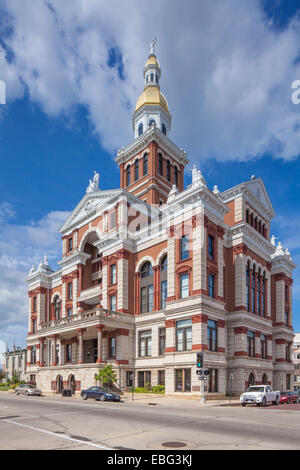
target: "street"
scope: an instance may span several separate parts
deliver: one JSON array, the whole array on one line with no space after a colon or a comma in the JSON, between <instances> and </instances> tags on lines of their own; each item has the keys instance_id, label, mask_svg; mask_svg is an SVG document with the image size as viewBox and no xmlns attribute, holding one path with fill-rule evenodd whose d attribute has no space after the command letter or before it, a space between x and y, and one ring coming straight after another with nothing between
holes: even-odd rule
<instances>
[{"instance_id":1,"label":"street","mask_svg":"<svg viewBox=\"0 0 300 470\"><path fill-rule=\"evenodd\" d=\"M262 407L250 406L243 408L239 406L202 405L195 400L169 399L128 402L121 403L99 402L92 400L86 402L76 398L50 397L36 397L18 396L2 392L0 396L0 450L14 450L53 450L57 449L82 450L109 450L136 449L163 450L197 450L225 450L300 449L300 404Z\"/></svg>"}]
</instances>

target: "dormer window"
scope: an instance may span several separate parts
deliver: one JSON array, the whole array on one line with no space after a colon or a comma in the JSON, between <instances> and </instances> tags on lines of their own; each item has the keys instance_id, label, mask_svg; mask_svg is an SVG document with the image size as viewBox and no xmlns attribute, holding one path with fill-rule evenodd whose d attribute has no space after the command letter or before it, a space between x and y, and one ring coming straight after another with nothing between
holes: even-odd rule
<instances>
[{"instance_id":1,"label":"dormer window","mask_svg":"<svg viewBox=\"0 0 300 470\"><path fill-rule=\"evenodd\" d=\"M138 127L138 135L141 135L143 132L143 125L141 122Z\"/></svg>"},{"instance_id":2,"label":"dormer window","mask_svg":"<svg viewBox=\"0 0 300 470\"><path fill-rule=\"evenodd\" d=\"M156 125L156 123L154 119L151 119L149 122L149 127L153 126L151 125Z\"/></svg>"}]
</instances>

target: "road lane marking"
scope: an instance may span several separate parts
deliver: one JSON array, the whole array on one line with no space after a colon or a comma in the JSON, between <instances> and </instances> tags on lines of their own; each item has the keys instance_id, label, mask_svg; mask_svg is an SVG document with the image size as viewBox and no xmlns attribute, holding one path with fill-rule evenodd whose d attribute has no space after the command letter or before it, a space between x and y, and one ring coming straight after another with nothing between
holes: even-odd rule
<instances>
[{"instance_id":1,"label":"road lane marking","mask_svg":"<svg viewBox=\"0 0 300 470\"><path fill-rule=\"evenodd\" d=\"M63 439L90 446L105 450L114 450L114 449L94 443L72 438L66 435L57 434L53 432L43 429L20 423L7 419L3 419L5 422L19 426L25 428L35 431L47 434L55 437L59 439Z\"/></svg>"}]
</instances>

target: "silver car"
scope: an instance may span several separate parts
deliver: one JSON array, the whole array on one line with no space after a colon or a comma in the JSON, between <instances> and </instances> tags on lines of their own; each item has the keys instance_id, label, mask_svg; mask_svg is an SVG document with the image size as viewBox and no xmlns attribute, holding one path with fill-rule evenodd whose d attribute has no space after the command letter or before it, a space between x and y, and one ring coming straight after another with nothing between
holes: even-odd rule
<instances>
[{"instance_id":1,"label":"silver car","mask_svg":"<svg viewBox=\"0 0 300 470\"><path fill-rule=\"evenodd\" d=\"M16 395L22 394L29 395L36 395L41 396L42 394L41 390L40 390L33 385L29 384L21 384L15 388L15 391Z\"/></svg>"}]
</instances>

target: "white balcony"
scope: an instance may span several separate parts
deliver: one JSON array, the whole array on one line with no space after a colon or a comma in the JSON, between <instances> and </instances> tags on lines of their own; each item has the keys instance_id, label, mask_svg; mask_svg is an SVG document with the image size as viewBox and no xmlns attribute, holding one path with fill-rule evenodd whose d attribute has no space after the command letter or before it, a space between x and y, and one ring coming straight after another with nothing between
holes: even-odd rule
<instances>
[{"instance_id":1,"label":"white balcony","mask_svg":"<svg viewBox=\"0 0 300 470\"><path fill-rule=\"evenodd\" d=\"M94 273L91 274L91 277L92 281L98 280L102 278L102 270L101 270L99 271L98 271Z\"/></svg>"}]
</instances>

